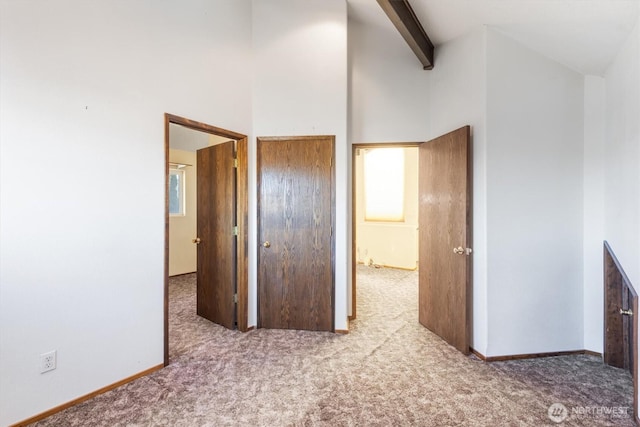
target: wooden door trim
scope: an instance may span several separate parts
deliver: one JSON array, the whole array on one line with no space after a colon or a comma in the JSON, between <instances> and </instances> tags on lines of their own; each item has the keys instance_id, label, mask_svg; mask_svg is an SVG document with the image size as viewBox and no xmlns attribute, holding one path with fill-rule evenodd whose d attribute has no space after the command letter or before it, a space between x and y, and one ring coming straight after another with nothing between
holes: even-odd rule
<instances>
[{"instance_id":1,"label":"wooden door trim","mask_svg":"<svg viewBox=\"0 0 640 427\"><path fill-rule=\"evenodd\" d=\"M352 151L351 155L352 163L351 167L352 177L351 223L351 240L352 244L351 251L351 293L352 297L351 302L351 314L348 318L353 321L357 316L357 295L356 291L357 287L356 273L357 259L356 255L357 251L356 242L356 214L357 198L356 175L356 153L358 149L375 148L407 148L418 147L424 142L384 142L382 143L356 143L352 144Z\"/></svg>"},{"instance_id":2,"label":"wooden door trim","mask_svg":"<svg viewBox=\"0 0 640 427\"><path fill-rule=\"evenodd\" d=\"M228 130L203 123L168 113L165 113L165 120L171 123L177 124L191 129L231 139L237 140L247 138L247 135Z\"/></svg>"},{"instance_id":3,"label":"wooden door trim","mask_svg":"<svg viewBox=\"0 0 640 427\"><path fill-rule=\"evenodd\" d=\"M237 240L237 262L236 266L237 270L237 324L238 330L245 332L249 331L248 322L248 197L248 141L246 135L244 137L237 139L237 192L236 196L237 212L236 216L238 229Z\"/></svg>"},{"instance_id":4,"label":"wooden door trim","mask_svg":"<svg viewBox=\"0 0 640 427\"><path fill-rule=\"evenodd\" d=\"M303 141L323 139L330 141L332 145L331 154L331 173L330 177L331 195L331 227L333 231L331 238L331 276L332 280L331 287L331 329L336 333L335 326L336 297L335 294L335 259L336 245L335 241L336 219L336 199L335 201L336 185L335 168L336 158L335 135L304 135L302 136L266 136L256 137L256 175L257 205L256 209L257 215L257 235L259 239L262 234L260 193L261 189L261 181L262 159L260 155L260 144L267 142L292 140ZM258 271L257 286L257 328L262 327L261 323L260 308L260 286L259 273ZM260 256L258 253L258 259L257 264L260 269Z\"/></svg>"},{"instance_id":5,"label":"wooden door trim","mask_svg":"<svg viewBox=\"0 0 640 427\"><path fill-rule=\"evenodd\" d=\"M170 123L175 124L206 133L237 140L237 156L238 160L237 177L237 221L238 229L237 252L237 291L238 295L237 316L238 331L248 332L248 236L247 230L248 220L248 152L247 135L228 130L168 113L164 113L164 121L165 145L164 149L165 157L165 204L164 251L164 317L163 321L164 337L164 367L169 365L169 292L168 288L169 274L169 173Z\"/></svg>"}]
</instances>

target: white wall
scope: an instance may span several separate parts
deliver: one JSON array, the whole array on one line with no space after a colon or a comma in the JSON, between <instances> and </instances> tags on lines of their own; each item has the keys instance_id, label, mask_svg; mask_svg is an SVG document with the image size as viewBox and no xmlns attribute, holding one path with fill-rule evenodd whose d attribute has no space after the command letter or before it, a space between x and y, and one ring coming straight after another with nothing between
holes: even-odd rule
<instances>
[{"instance_id":1,"label":"white wall","mask_svg":"<svg viewBox=\"0 0 640 427\"><path fill-rule=\"evenodd\" d=\"M429 72L423 70L420 63L397 30L392 27L380 27L350 19L348 28L349 34L349 143L359 143L421 141L428 137L429 125L426 110L430 101L429 82ZM384 15L382 8L377 12Z\"/></svg>"},{"instance_id":2,"label":"white wall","mask_svg":"<svg viewBox=\"0 0 640 427\"><path fill-rule=\"evenodd\" d=\"M640 159L640 46L638 25L633 32L619 53L615 61L608 69L605 75L606 95L605 176L605 238L609 243L629 278L637 290L640 286L640 168L638 167Z\"/></svg>"},{"instance_id":3,"label":"white wall","mask_svg":"<svg viewBox=\"0 0 640 427\"><path fill-rule=\"evenodd\" d=\"M604 152L605 130L605 111L606 103L604 78L595 76L585 76L584 85L584 164L583 185L584 189L583 204L583 226L584 246L583 250L584 300L583 316L584 330L584 348L601 354L603 350L603 253L604 227Z\"/></svg>"},{"instance_id":4,"label":"white wall","mask_svg":"<svg viewBox=\"0 0 640 427\"><path fill-rule=\"evenodd\" d=\"M417 268L418 252L418 149L414 147L403 148L404 156L404 220L399 222L387 222L365 221L364 160L364 151L356 157L356 208L354 212L356 216L356 262L368 264L367 260L379 265L413 270Z\"/></svg>"},{"instance_id":5,"label":"white wall","mask_svg":"<svg viewBox=\"0 0 640 427\"><path fill-rule=\"evenodd\" d=\"M196 152L174 149L170 149L169 158L171 162L186 164L191 166L183 168L185 175L185 214L181 216L170 216L169 223L169 276L195 272L197 268L197 250L196 246L191 240L197 236L197 210L196 190L197 178Z\"/></svg>"},{"instance_id":6,"label":"white wall","mask_svg":"<svg viewBox=\"0 0 640 427\"><path fill-rule=\"evenodd\" d=\"M13 423L162 363L163 359L164 144L163 112L169 112L249 134L251 129L250 4L248 0L123 1L27 0L0 2L0 267L0 426ZM59 368L46 374L39 374L39 354L57 348Z\"/></svg>"},{"instance_id":7,"label":"white wall","mask_svg":"<svg viewBox=\"0 0 640 427\"><path fill-rule=\"evenodd\" d=\"M583 265L582 260L583 204L583 77L576 73L524 47L493 30L487 31L487 206L488 291L489 339L486 356L578 350L583 349Z\"/></svg>"},{"instance_id":8,"label":"white wall","mask_svg":"<svg viewBox=\"0 0 640 427\"><path fill-rule=\"evenodd\" d=\"M254 136L336 135L335 172L336 181L335 322L335 329L347 330L347 268L350 258L347 252L347 144L346 140L347 124L347 19L346 2L342 0L253 0L253 43L254 53L253 98ZM256 325L256 236L252 235L250 241L250 285L249 325ZM255 165L250 180L251 199L255 201ZM250 207L251 225L255 228L256 209L255 204ZM251 156L255 159L255 138L250 149Z\"/></svg>"}]
</instances>

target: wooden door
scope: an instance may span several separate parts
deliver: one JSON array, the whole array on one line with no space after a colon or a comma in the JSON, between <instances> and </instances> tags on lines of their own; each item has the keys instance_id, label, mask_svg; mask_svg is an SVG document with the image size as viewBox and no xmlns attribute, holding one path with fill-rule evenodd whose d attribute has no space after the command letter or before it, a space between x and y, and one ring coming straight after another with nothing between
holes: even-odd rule
<instances>
[{"instance_id":1,"label":"wooden door","mask_svg":"<svg viewBox=\"0 0 640 427\"><path fill-rule=\"evenodd\" d=\"M332 231L334 226L334 175L333 170L334 136L312 136L314 137L258 138L257 150L258 168L258 233L260 246L258 252L258 326L264 328L332 331L334 327L334 240Z\"/></svg>"},{"instance_id":2,"label":"wooden door","mask_svg":"<svg viewBox=\"0 0 640 427\"><path fill-rule=\"evenodd\" d=\"M605 240L604 245L604 352L603 357L606 364L619 368L628 369L633 375L636 370L637 357L635 351L637 347L637 333L638 297L636 292L609 244Z\"/></svg>"},{"instance_id":3,"label":"wooden door","mask_svg":"<svg viewBox=\"0 0 640 427\"><path fill-rule=\"evenodd\" d=\"M234 231L236 216L236 174L234 164L234 141L205 148L197 151L197 232L199 240L197 258L197 314L213 322L231 329L235 327L236 315L234 297L236 290L236 238Z\"/></svg>"},{"instance_id":4,"label":"wooden door","mask_svg":"<svg viewBox=\"0 0 640 427\"><path fill-rule=\"evenodd\" d=\"M420 145L419 150L419 293L419 322L465 354L469 353L471 310L471 206L470 137L470 128L467 126Z\"/></svg>"}]
</instances>

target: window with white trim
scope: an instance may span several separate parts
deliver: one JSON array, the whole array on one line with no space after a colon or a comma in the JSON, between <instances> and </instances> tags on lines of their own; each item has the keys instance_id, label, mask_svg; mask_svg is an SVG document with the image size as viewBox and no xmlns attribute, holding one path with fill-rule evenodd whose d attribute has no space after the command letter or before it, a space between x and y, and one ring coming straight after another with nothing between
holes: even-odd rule
<instances>
[{"instance_id":1,"label":"window with white trim","mask_svg":"<svg viewBox=\"0 0 640 427\"><path fill-rule=\"evenodd\" d=\"M185 171L181 169L175 169L171 168L169 171L169 212L170 216L185 216Z\"/></svg>"}]
</instances>

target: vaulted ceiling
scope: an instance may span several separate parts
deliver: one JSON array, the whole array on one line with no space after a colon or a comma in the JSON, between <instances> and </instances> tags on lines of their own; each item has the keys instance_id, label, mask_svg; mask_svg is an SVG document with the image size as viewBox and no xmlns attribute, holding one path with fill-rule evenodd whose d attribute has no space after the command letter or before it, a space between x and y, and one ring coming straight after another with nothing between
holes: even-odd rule
<instances>
[{"instance_id":1,"label":"vaulted ceiling","mask_svg":"<svg viewBox=\"0 0 640 427\"><path fill-rule=\"evenodd\" d=\"M526 46L583 74L602 75L617 53L638 20L639 0L408 0L435 46L450 41L486 25L492 26ZM348 0L349 18L371 24L394 28L392 24L375 0Z\"/></svg>"}]
</instances>

